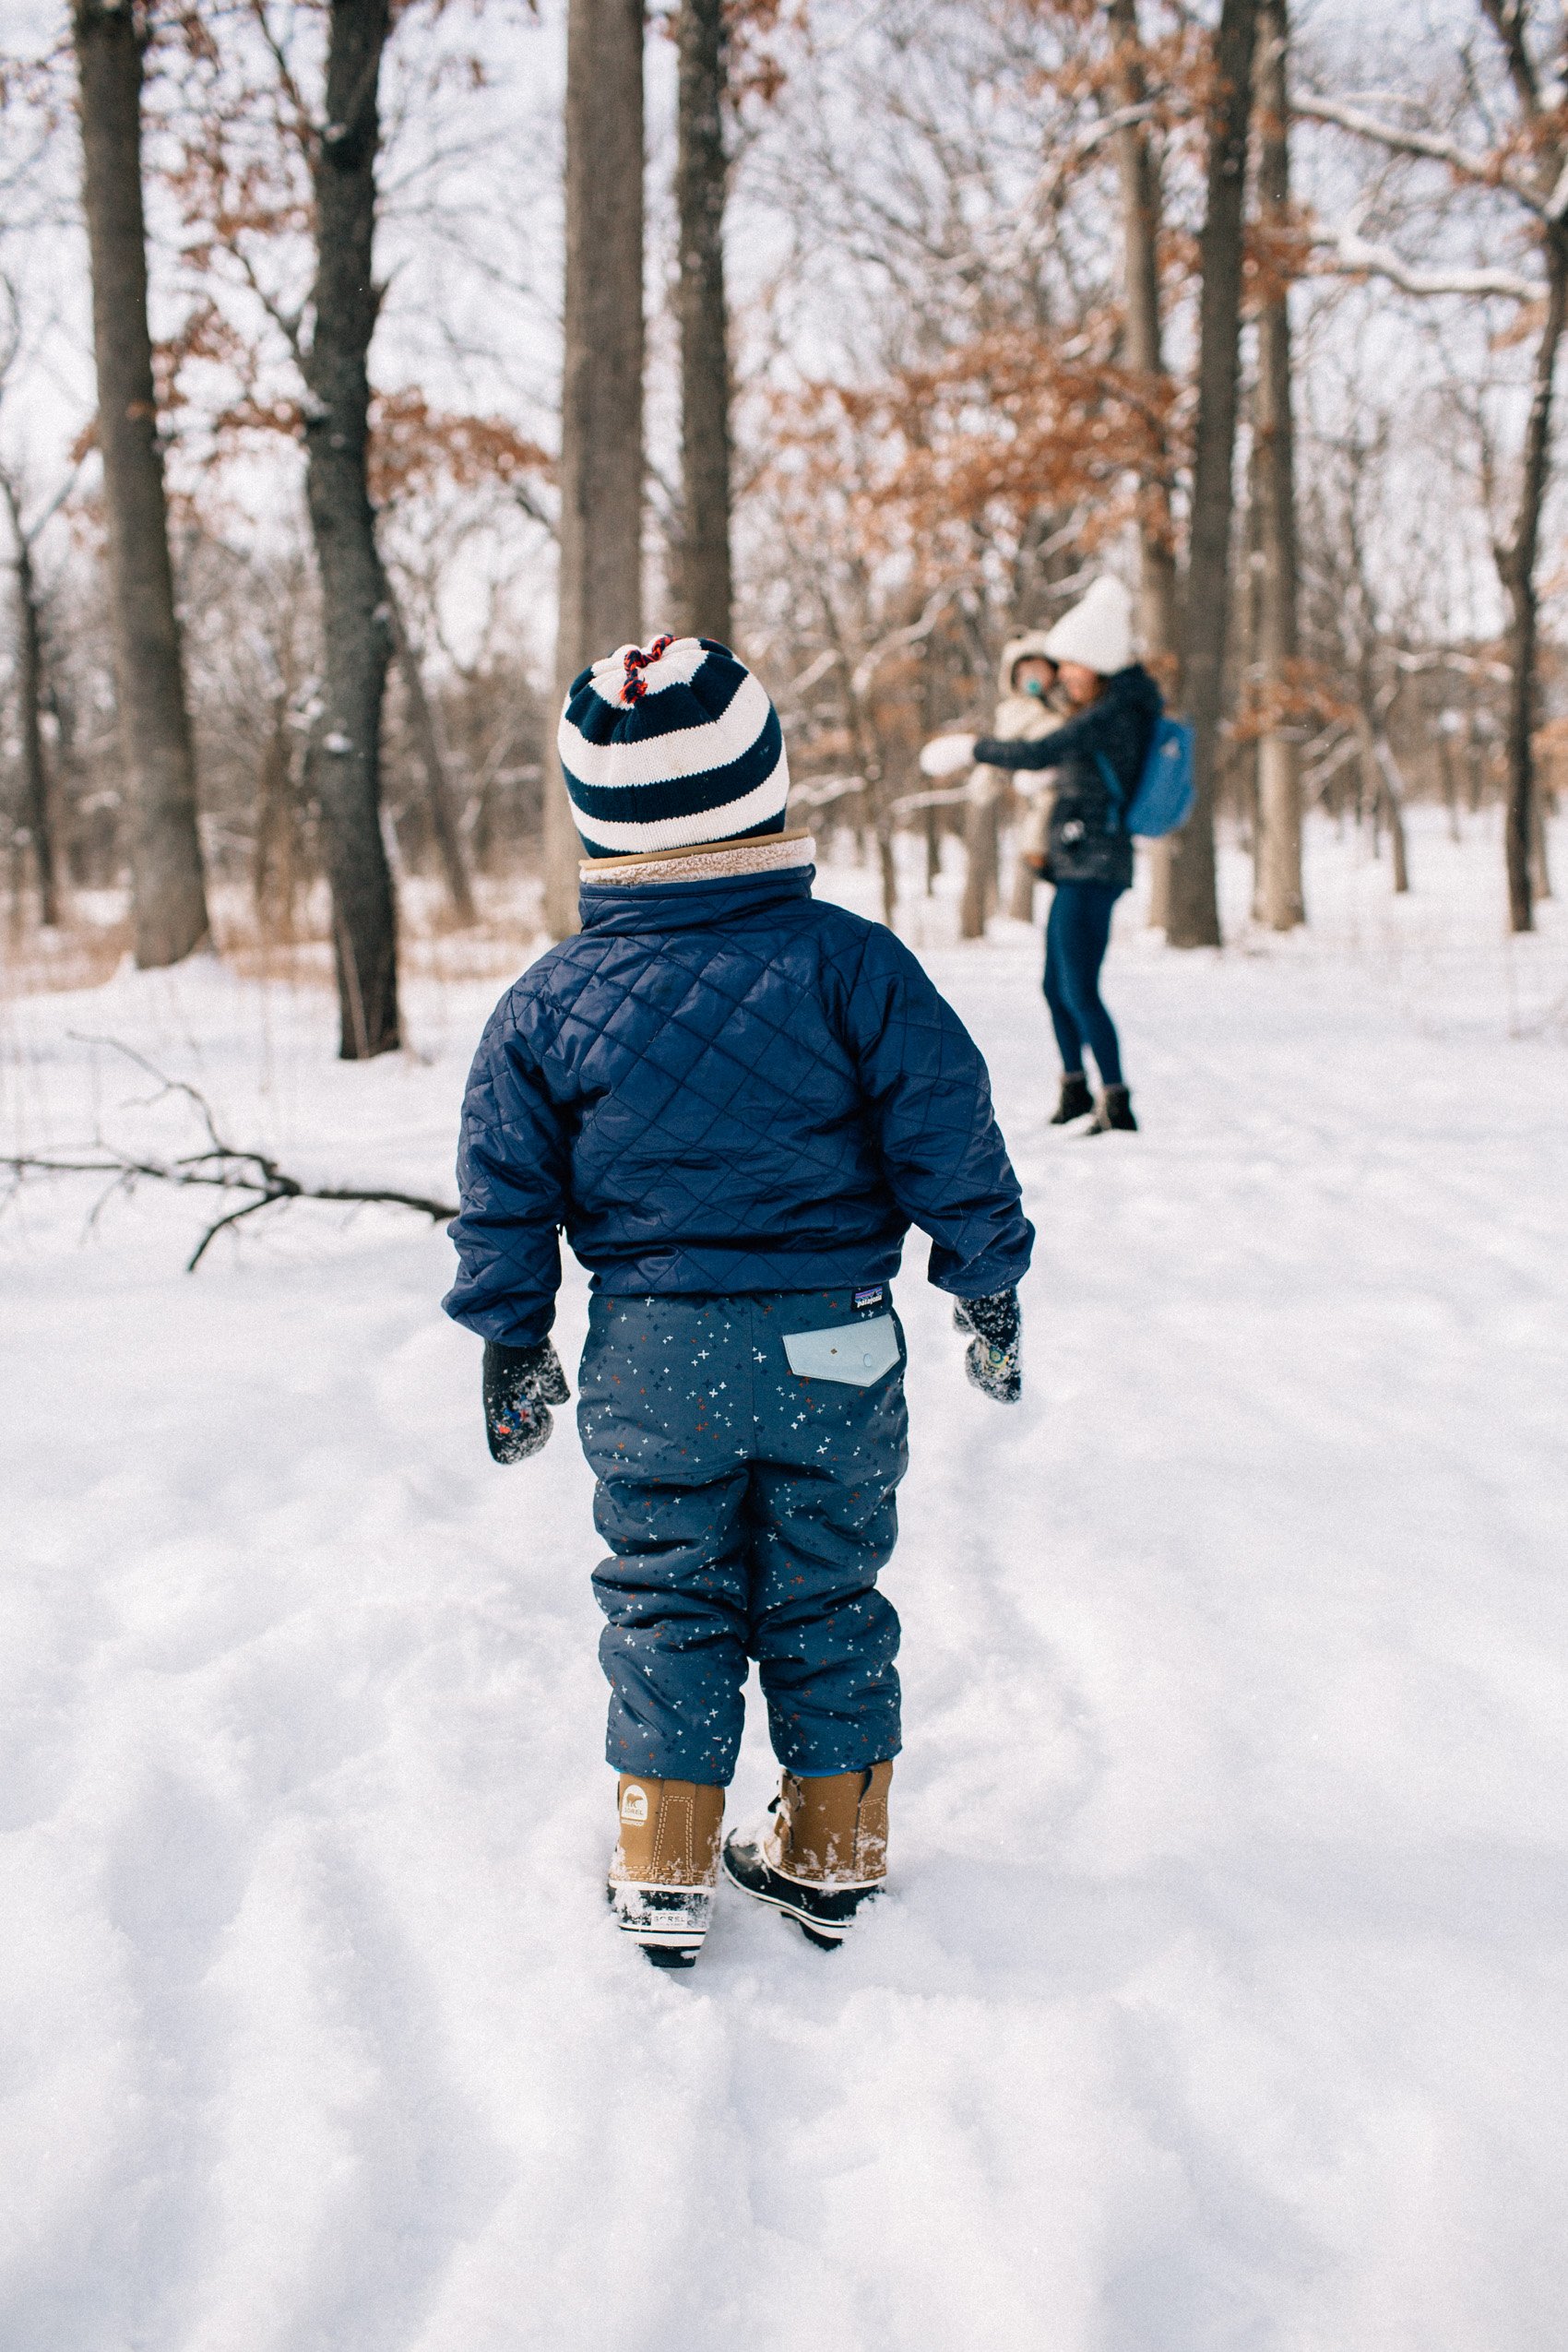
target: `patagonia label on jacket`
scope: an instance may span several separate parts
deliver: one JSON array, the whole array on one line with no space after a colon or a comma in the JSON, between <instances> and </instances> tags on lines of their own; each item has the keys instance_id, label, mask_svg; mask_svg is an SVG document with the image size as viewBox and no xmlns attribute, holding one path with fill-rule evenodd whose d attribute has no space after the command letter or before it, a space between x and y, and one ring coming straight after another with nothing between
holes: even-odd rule
<instances>
[{"instance_id":1,"label":"patagonia label on jacket","mask_svg":"<svg viewBox=\"0 0 1568 2352\"><path fill-rule=\"evenodd\" d=\"M852 1304L857 1312L884 1305L885 1301L885 1286L881 1283L855 1290Z\"/></svg>"},{"instance_id":2,"label":"patagonia label on jacket","mask_svg":"<svg viewBox=\"0 0 1568 2352\"><path fill-rule=\"evenodd\" d=\"M799 1377L822 1380L867 1388L897 1365L900 1360L897 1328L890 1313L856 1324L782 1336L790 1370Z\"/></svg>"}]
</instances>

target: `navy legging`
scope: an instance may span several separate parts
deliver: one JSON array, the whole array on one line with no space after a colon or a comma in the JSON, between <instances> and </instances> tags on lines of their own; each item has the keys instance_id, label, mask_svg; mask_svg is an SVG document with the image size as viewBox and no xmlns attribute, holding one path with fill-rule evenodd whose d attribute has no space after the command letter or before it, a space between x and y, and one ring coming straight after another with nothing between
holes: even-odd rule
<instances>
[{"instance_id":1,"label":"navy legging","mask_svg":"<svg viewBox=\"0 0 1568 2352\"><path fill-rule=\"evenodd\" d=\"M1099 975L1108 945L1115 900L1121 893L1114 885L1079 881L1056 885L1047 925L1044 992L1065 1072L1082 1071L1086 1043L1094 1056L1103 1086L1123 1084L1117 1031L1099 994Z\"/></svg>"}]
</instances>

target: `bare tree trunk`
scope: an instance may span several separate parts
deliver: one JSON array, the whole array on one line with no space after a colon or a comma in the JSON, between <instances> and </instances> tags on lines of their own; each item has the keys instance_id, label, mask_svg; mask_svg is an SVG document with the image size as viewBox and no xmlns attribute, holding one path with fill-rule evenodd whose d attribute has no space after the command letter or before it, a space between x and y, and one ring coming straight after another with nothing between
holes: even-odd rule
<instances>
[{"instance_id":1,"label":"bare tree trunk","mask_svg":"<svg viewBox=\"0 0 1568 2352\"><path fill-rule=\"evenodd\" d=\"M267 732L264 741L255 784L255 824L252 874L252 895L255 920L265 944L292 940L296 882L295 827L291 789L287 695L280 693L273 699Z\"/></svg>"},{"instance_id":2,"label":"bare tree trunk","mask_svg":"<svg viewBox=\"0 0 1568 2352\"><path fill-rule=\"evenodd\" d=\"M1146 125L1125 125L1115 136L1122 190L1126 359L1130 368L1154 380L1158 403L1164 402L1170 378L1164 357L1158 254L1162 205L1159 168ZM1161 430L1139 491L1140 622L1146 654L1157 659L1177 651L1177 573L1169 445ZM1136 0L1111 0L1110 20L1118 43L1118 100L1124 108L1141 106L1148 97Z\"/></svg>"},{"instance_id":3,"label":"bare tree trunk","mask_svg":"<svg viewBox=\"0 0 1568 2352\"><path fill-rule=\"evenodd\" d=\"M1257 452L1254 436L1241 535L1241 568L1238 590L1232 597L1236 669L1249 695L1258 683L1262 588L1261 509L1255 463ZM1216 795L1218 814L1226 783L1230 785L1241 821L1242 835L1253 862L1252 920L1259 919L1260 798L1259 743L1250 735L1231 743L1219 764Z\"/></svg>"},{"instance_id":4,"label":"bare tree trunk","mask_svg":"<svg viewBox=\"0 0 1568 2352\"><path fill-rule=\"evenodd\" d=\"M1163 198L1158 163L1146 125L1140 123L1124 126L1115 137L1122 189L1127 365L1150 378L1155 392L1163 399L1170 379L1164 358L1158 253ZM1139 492L1140 621L1145 655L1158 670L1168 670L1178 650L1177 564L1169 445L1162 428ZM1111 0L1109 15L1118 49L1118 101L1124 108L1143 105L1148 94L1136 0ZM1149 845L1149 924L1162 930L1169 925L1171 844L1168 838Z\"/></svg>"},{"instance_id":5,"label":"bare tree trunk","mask_svg":"<svg viewBox=\"0 0 1568 2352\"><path fill-rule=\"evenodd\" d=\"M314 158L317 253L312 342L303 360L309 398L306 409L307 503L322 587L324 655L323 712L315 741L315 766L331 893L342 1059L366 1059L399 1045L396 904L381 826L381 738L386 682L392 645L387 588L376 544L367 476L369 386L367 359L381 297L373 277L379 67L390 27L389 0L330 0L326 126Z\"/></svg>"},{"instance_id":6,"label":"bare tree trunk","mask_svg":"<svg viewBox=\"0 0 1568 2352\"><path fill-rule=\"evenodd\" d=\"M897 880L895 828L891 818L884 808L879 807L875 827L883 922L890 930L897 928Z\"/></svg>"},{"instance_id":7,"label":"bare tree trunk","mask_svg":"<svg viewBox=\"0 0 1568 2352\"><path fill-rule=\"evenodd\" d=\"M131 853L136 961L145 968L176 963L204 941L209 930L197 825L196 777L170 552L162 456L159 435L148 315L140 110L145 32L124 0L73 0L72 31L79 78L85 210L90 255L99 432L106 501L118 708L133 810Z\"/></svg>"},{"instance_id":8,"label":"bare tree trunk","mask_svg":"<svg viewBox=\"0 0 1568 2352\"><path fill-rule=\"evenodd\" d=\"M1379 731L1372 736L1372 748L1376 768L1378 796L1388 822L1393 864L1393 887L1396 895L1407 895L1410 887L1406 829L1404 820L1404 789L1402 777L1386 735Z\"/></svg>"},{"instance_id":9,"label":"bare tree trunk","mask_svg":"<svg viewBox=\"0 0 1568 2352\"><path fill-rule=\"evenodd\" d=\"M1021 812L1016 794L1009 794L1004 805L1009 805L1013 817L1013 866L1008 911L1012 919L1028 924L1033 922L1037 876L1021 853L1025 832L1028 820L1027 812Z\"/></svg>"},{"instance_id":10,"label":"bare tree trunk","mask_svg":"<svg viewBox=\"0 0 1568 2352\"><path fill-rule=\"evenodd\" d=\"M998 874L997 794L988 784L973 784L968 790L964 809L967 869L960 910L960 935L966 939L982 938L996 900ZM980 775L989 778L994 771L979 771Z\"/></svg>"},{"instance_id":11,"label":"bare tree trunk","mask_svg":"<svg viewBox=\"0 0 1568 2352\"><path fill-rule=\"evenodd\" d=\"M1550 872L1546 800L1538 785L1532 794L1532 873L1534 897L1537 902L1550 899L1553 895Z\"/></svg>"},{"instance_id":12,"label":"bare tree trunk","mask_svg":"<svg viewBox=\"0 0 1568 2352\"><path fill-rule=\"evenodd\" d=\"M555 679L560 698L587 663L640 636L643 491L643 0L569 0L565 116L565 295L561 463L560 585ZM579 843L563 785L544 794L547 928L560 937L576 928Z\"/></svg>"},{"instance_id":13,"label":"bare tree trunk","mask_svg":"<svg viewBox=\"0 0 1568 2352\"><path fill-rule=\"evenodd\" d=\"M1216 869L1215 798L1218 735L1222 708L1237 410L1245 182L1257 0L1223 0L1216 43L1218 83L1210 117L1206 211L1199 246L1202 279L1197 414L1183 636L1182 687L1194 730L1195 801L1192 817L1173 843L1169 938L1175 946L1220 944Z\"/></svg>"},{"instance_id":14,"label":"bare tree trunk","mask_svg":"<svg viewBox=\"0 0 1568 2352\"><path fill-rule=\"evenodd\" d=\"M680 261L677 300L681 346L683 485L679 610L683 632L730 642L732 629L730 387L723 242L727 172L722 117L725 67L724 0L682 0L679 14L678 149L676 173Z\"/></svg>"},{"instance_id":15,"label":"bare tree trunk","mask_svg":"<svg viewBox=\"0 0 1568 2352\"><path fill-rule=\"evenodd\" d=\"M1258 322L1258 373L1254 416L1254 478L1262 564L1257 653L1264 699L1272 718L1259 743L1258 918L1275 931L1288 931L1305 921L1301 861L1301 795L1299 744L1278 716L1299 651L1299 565L1296 528L1290 328L1288 285L1276 276L1269 285ZM1288 226L1289 215L1289 0L1259 0L1259 216L1263 227L1278 234Z\"/></svg>"},{"instance_id":16,"label":"bare tree trunk","mask_svg":"<svg viewBox=\"0 0 1568 2352\"><path fill-rule=\"evenodd\" d=\"M61 920L57 864L42 721L43 700L42 634L30 541L23 525L16 485L7 474L0 474L0 489L9 514L16 548L18 657L17 661L18 718L24 820L30 833L38 891L40 924L54 928Z\"/></svg>"},{"instance_id":17,"label":"bare tree trunk","mask_svg":"<svg viewBox=\"0 0 1568 2352\"><path fill-rule=\"evenodd\" d=\"M1536 718L1539 593L1536 576L1541 517L1550 471L1552 400L1556 362L1568 313L1568 227L1556 223L1547 226L1542 238L1548 274L1548 305L1534 363L1531 403L1526 430L1522 487L1512 540L1495 551L1499 573L1511 606L1508 647L1510 675L1505 734L1508 792L1505 828L1506 861L1511 929L1517 933L1534 929L1534 799L1533 738Z\"/></svg>"},{"instance_id":18,"label":"bare tree trunk","mask_svg":"<svg viewBox=\"0 0 1568 2352\"><path fill-rule=\"evenodd\" d=\"M1460 823L1458 785L1454 753L1453 731L1440 725L1437 738L1440 766L1450 840L1457 846L1463 838Z\"/></svg>"},{"instance_id":19,"label":"bare tree trunk","mask_svg":"<svg viewBox=\"0 0 1568 2352\"><path fill-rule=\"evenodd\" d=\"M477 915L455 803L434 716L424 689L419 656L409 636L401 605L392 583L387 580L387 602L397 663L408 704L409 719L425 780L427 813L453 914L459 925L472 925Z\"/></svg>"},{"instance_id":20,"label":"bare tree trunk","mask_svg":"<svg viewBox=\"0 0 1568 2352\"><path fill-rule=\"evenodd\" d=\"M1466 745L1468 786L1468 811L1471 815L1479 815L1486 803L1486 756L1478 722L1479 714L1476 690L1472 685L1467 718Z\"/></svg>"}]
</instances>

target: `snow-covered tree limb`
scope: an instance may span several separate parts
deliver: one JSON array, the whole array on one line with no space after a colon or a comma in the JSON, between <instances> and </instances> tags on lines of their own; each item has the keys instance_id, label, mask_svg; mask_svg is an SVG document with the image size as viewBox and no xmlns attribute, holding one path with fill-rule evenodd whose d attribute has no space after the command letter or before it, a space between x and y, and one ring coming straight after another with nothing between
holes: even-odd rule
<instances>
[{"instance_id":1,"label":"snow-covered tree limb","mask_svg":"<svg viewBox=\"0 0 1568 2352\"><path fill-rule=\"evenodd\" d=\"M1411 295L1421 297L1461 296L1469 298L1494 296L1523 303L1538 303L1546 300L1546 282L1515 271L1492 267L1427 270L1413 267L1390 245L1363 239L1355 222L1344 222L1316 242L1331 257L1331 267L1342 274L1381 277Z\"/></svg>"},{"instance_id":2,"label":"snow-covered tree limb","mask_svg":"<svg viewBox=\"0 0 1568 2352\"><path fill-rule=\"evenodd\" d=\"M1478 184L1503 188L1533 209L1538 209L1538 200L1503 172L1496 156L1468 148L1445 136L1390 123L1337 101L1308 93L1296 93L1290 103L1294 115L1327 123L1384 147L1388 151L1443 162L1462 178Z\"/></svg>"}]
</instances>

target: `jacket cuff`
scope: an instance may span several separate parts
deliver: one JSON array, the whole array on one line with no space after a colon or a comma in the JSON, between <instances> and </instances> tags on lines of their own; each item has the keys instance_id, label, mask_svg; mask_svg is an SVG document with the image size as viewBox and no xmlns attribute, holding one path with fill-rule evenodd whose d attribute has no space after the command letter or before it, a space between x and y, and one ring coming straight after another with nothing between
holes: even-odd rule
<instances>
[{"instance_id":1,"label":"jacket cuff","mask_svg":"<svg viewBox=\"0 0 1568 2352\"><path fill-rule=\"evenodd\" d=\"M442 1301L445 1312L457 1322L486 1342L517 1353L536 1348L550 1335L555 1319L556 1307L553 1300L524 1305L504 1301L470 1311L455 1309L449 1300Z\"/></svg>"},{"instance_id":2,"label":"jacket cuff","mask_svg":"<svg viewBox=\"0 0 1568 2352\"><path fill-rule=\"evenodd\" d=\"M487 1338L484 1343L488 1369L493 1358L493 1369L505 1374L518 1370L530 1370L537 1364L541 1348L547 1344L543 1339L526 1346L512 1345Z\"/></svg>"}]
</instances>

